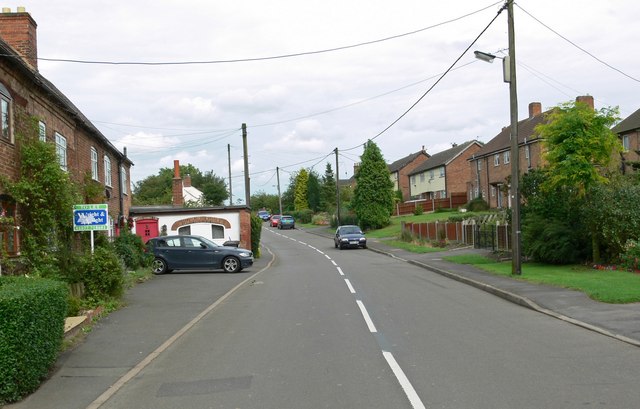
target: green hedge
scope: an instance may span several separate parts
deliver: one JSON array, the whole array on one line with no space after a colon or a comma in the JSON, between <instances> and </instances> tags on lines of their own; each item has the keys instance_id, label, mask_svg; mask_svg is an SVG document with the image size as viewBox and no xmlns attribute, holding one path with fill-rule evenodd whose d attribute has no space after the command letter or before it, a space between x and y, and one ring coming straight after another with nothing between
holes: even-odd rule
<instances>
[{"instance_id":1,"label":"green hedge","mask_svg":"<svg viewBox=\"0 0 640 409\"><path fill-rule=\"evenodd\" d=\"M19 277L0 277L0 404L15 401L37 389L41 381L46 377L49 370L56 361L64 335L64 324L66 315L69 289L65 283L47 279Z\"/></svg>"}]
</instances>

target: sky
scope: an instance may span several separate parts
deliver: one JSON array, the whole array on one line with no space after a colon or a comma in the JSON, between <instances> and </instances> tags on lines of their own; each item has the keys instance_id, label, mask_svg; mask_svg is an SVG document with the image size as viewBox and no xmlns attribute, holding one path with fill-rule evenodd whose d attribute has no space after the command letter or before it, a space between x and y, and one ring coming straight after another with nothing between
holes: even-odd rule
<instances>
[{"instance_id":1,"label":"sky","mask_svg":"<svg viewBox=\"0 0 640 409\"><path fill-rule=\"evenodd\" d=\"M497 14L503 3L486 0L433 1L423 0L275 0L271 1L159 0L55 0L5 0L1 7L24 6L37 23L39 72L55 84L118 149L125 149L132 162L131 181L135 184L180 160L181 165L192 164L203 172L211 171L229 183L229 165L234 204L242 203L245 197L242 125L246 123L250 192L277 193L277 172L283 192L292 174L305 167L323 175L328 162L336 171L336 147L340 180L350 178L367 139L376 142L388 164L424 148L431 155L470 140L489 141L509 124L509 86L503 80L501 60L488 64L473 57L475 49L503 57L508 50L507 11ZM541 102L543 111L581 95L593 95L596 109L618 106L622 120L640 107L640 56L638 52L640 3L636 0L595 1L519 0L514 7L515 45L519 120L528 117L528 103Z\"/></svg>"}]
</instances>

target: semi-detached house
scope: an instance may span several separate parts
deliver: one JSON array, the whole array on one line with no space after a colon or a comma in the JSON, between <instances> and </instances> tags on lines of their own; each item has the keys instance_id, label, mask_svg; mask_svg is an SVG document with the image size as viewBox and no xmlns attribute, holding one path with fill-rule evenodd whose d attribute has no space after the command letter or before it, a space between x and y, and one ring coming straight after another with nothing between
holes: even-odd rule
<instances>
[{"instance_id":1,"label":"semi-detached house","mask_svg":"<svg viewBox=\"0 0 640 409\"><path fill-rule=\"evenodd\" d=\"M69 173L72 180L83 183L87 174L93 182L101 186L102 195L96 199L98 203L108 203L113 235L118 225L128 218L131 203L130 178L130 168L133 164L124 153L119 151L85 116L59 89L39 73L37 54L37 23L22 7L14 12L4 7L0 15L0 158L0 174L14 181L19 177L18 159L19 143L18 134L28 132L34 119L37 123L40 140L56 145L60 167ZM0 189L0 215L4 221L9 220L13 222L0 224L0 241L8 255L18 255L20 250L19 226L20 215L12 197ZM70 224L73 216L70 210Z\"/></svg>"}]
</instances>

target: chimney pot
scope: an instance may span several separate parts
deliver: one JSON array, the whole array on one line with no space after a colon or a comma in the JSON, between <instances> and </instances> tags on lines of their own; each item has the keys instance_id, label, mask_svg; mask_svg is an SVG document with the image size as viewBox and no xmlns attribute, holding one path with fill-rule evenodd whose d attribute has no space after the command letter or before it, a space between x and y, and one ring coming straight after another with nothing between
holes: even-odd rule
<instances>
[{"instance_id":1,"label":"chimney pot","mask_svg":"<svg viewBox=\"0 0 640 409\"><path fill-rule=\"evenodd\" d=\"M594 101L593 96L587 95L585 96L578 96L576 99L576 103L582 103L587 104L593 111L594 107Z\"/></svg>"},{"instance_id":2,"label":"chimney pot","mask_svg":"<svg viewBox=\"0 0 640 409\"><path fill-rule=\"evenodd\" d=\"M17 11L18 13L22 13L26 12L26 8L23 6L19 6L18 8L17 6Z\"/></svg>"},{"instance_id":3,"label":"chimney pot","mask_svg":"<svg viewBox=\"0 0 640 409\"><path fill-rule=\"evenodd\" d=\"M0 38L13 48L30 67L37 70L37 24L29 14L25 12L25 7L19 7L17 13L12 13L10 8L2 8L2 12L0 15Z\"/></svg>"},{"instance_id":4,"label":"chimney pot","mask_svg":"<svg viewBox=\"0 0 640 409\"><path fill-rule=\"evenodd\" d=\"M529 105L529 118L532 118L542 113L542 106L540 102L531 102Z\"/></svg>"}]
</instances>

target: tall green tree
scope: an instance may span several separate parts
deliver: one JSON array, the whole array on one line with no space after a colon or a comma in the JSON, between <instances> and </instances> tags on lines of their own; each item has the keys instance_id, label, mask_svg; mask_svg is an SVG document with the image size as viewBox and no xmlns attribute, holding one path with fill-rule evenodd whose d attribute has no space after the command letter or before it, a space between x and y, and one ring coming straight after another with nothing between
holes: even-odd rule
<instances>
[{"instance_id":1,"label":"tall green tree","mask_svg":"<svg viewBox=\"0 0 640 409\"><path fill-rule=\"evenodd\" d=\"M294 172L290 174L289 183L286 189L282 195L282 202L283 212L290 211L294 210L295 195L298 172Z\"/></svg>"},{"instance_id":2,"label":"tall green tree","mask_svg":"<svg viewBox=\"0 0 640 409\"><path fill-rule=\"evenodd\" d=\"M335 207L336 203L336 183L333 171L331 165L328 161L325 168L325 172L322 178L321 189L321 201L320 205L321 209L325 211L329 211Z\"/></svg>"},{"instance_id":3,"label":"tall green tree","mask_svg":"<svg viewBox=\"0 0 640 409\"><path fill-rule=\"evenodd\" d=\"M320 208L321 200L321 191L319 177L315 171L311 170L309 172L307 184L307 199L309 207L313 212L317 212Z\"/></svg>"},{"instance_id":4,"label":"tall green tree","mask_svg":"<svg viewBox=\"0 0 640 409\"><path fill-rule=\"evenodd\" d=\"M369 140L364 146L364 150L361 159L361 163L358 171L355 175L356 185L351 205L357 216L363 228L380 228L390 224L390 217L393 210L394 200L393 183L390 178L388 167L379 148L373 141Z\"/></svg>"},{"instance_id":5,"label":"tall green tree","mask_svg":"<svg viewBox=\"0 0 640 409\"><path fill-rule=\"evenodd\" d=\"M279 214L279 202L277 194L268 194L263 191L259 191L252 195L251 196L251 205L254 210L265 209L274 214Z\"/></svg>"},{"instance_id":6,"label":"tall green tree","mask_svg":"<svg viewBox=\"0 0 640 409\"><path fill-rule=\"evenodd\" d=\"M307 185L309 177L309 173L306 169L302 168L298 173L296 177L295 187L294 210L299 211L309 209L307 194L308 189Z\"/></svg>"}]
</instances>

